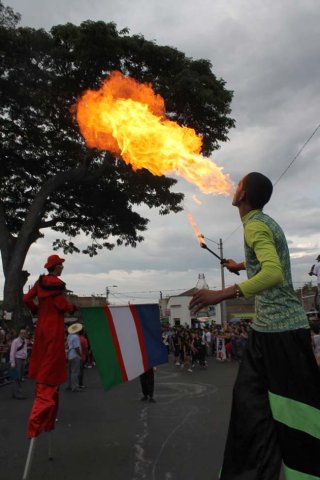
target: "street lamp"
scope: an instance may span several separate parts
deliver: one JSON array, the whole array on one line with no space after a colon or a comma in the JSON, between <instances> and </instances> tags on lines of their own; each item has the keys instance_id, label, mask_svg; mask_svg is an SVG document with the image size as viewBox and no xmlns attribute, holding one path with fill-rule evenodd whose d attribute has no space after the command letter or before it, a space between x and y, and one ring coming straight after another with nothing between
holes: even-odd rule
<instances>
[{"instance_id":1,"label":"street lamp","mask_svg":"<svg viewBox=\"0 0 320 480\"><path fill-rule=\"evenodd\" d=\"M110 288L114 288L118 286L116 285L108 285L110 286L106 286L106 303L107 305L109 304L108 297L109 299Z\"/></svg>"}]
</instances>

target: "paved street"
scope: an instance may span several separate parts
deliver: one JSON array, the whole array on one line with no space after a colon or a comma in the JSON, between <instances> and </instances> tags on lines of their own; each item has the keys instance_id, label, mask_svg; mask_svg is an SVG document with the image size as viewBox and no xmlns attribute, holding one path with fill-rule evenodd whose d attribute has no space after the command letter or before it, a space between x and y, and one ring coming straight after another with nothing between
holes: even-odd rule
<instances>
[{"instance_id":1,"label":"paved street","mask_svg":"<svg viewBox=\"0 0 320 480\"><path fill-rule=\"evenodd\" d=\"M220 468L229 415L232 387L238 367L237 363L223 364L209 358L209 368L205 371L196 370L192 373L185 372L174 366L171 358L171 364L161 366L156 373L155 404L140 402L141 393L138 379L107 392L102 390L96 369L85 370L87 390L80 393L71 393L61 389L59 417L55 431L52 435L54 460L49 462L47 452L47 434L41 434L37 442L30 480L92 480L194 480L198 479L207 480L217 479ZM33 383L28 380L23 383L28 400L12 400L10 386L0 388L0 479L5 480L21 480L28 448L28 441L25 435L26 424L32 401Z\"/></svg>"}]
</instances>

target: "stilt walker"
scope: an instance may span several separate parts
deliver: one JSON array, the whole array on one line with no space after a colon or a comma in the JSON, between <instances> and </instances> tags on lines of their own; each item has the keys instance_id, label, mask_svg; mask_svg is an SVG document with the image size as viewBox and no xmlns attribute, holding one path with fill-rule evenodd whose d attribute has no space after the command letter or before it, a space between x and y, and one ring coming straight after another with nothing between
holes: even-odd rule
<instances>
[{"instance_id":1,"label":"stilt walker","mask_svg":"<svg viewBox=\"0 0 320 480\"><path fill-rule=\"evenodd\" d=\"M283 231L276 222L261 210L272 195L272 185L269 179L260 173L252 172L240 181L233 199L233 205L238 207L244 229L246 263L239 263L229 259L223 264L231 271L247 270L248 280L219 291L203 290L195 293L189 307L196 312L208 304L216 304L229 298L248 297L255 295L256 313L234 387L231 417L220 480L278 480L282 462L286 480L320 480L320 374L312 348L310 330L306 315L294 290L292 282L289 251Z\"/></svg>"},{"instance_id":2,"label":"stilt walker","mask_svg":"<svg viewBox=\"0 0 320 480\"><path fill-rule=\"evenodd\" d=\"M35 397L29 418L27 430L27 437L31 440L23 480L26 480L29 473L34 451L36 437L43 431L48 432L54 431L59 403L59 385L65 383L67 376L65 346L65 337L64 314L68 312L72 313L76 310L75 306L69 303L65 296L66 290L65 283L58 278L62 273L64 260L57 255L51 255L44 266L49 271L48 275L41 275L36 283L24 297L24 302L33 313L38 313L34 344L32 350L29 367L29 377L36 380ZM48 435L48 456L52 459L52 452L51 435ZM36 297L38 301L36 305L34 301Z\"/></svg>"}]
</instances>

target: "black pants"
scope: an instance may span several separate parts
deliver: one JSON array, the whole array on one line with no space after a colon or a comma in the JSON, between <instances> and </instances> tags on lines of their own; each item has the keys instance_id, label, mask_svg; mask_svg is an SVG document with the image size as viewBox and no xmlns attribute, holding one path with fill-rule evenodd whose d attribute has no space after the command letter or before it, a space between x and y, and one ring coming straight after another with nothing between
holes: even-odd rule
<instances>
[{"instance_id":1,"label":"black pants","mask_svg":"<svg viewBox=\"0 0 320 480\"><path fill-rule=\"evenodd\" d=\"M294 331L275 333L261 333L254 331L250 333L247 345L234 387L231 417L220 480L278 480L282 461L287 480L294 479L320 478L320 375L312 349L309 329L300 329Z\"/></svg>"},{"instance_id":2,"label":"black pants","mask_svg":"<svg viewBox=\"0 0 320 480\"><path fill-rule=\"evenodd\" d=\"M154 388L154 374L153 367L142 374L140 376L140 380L143 396L153 398Z\"/></svg>"},{"instance_id":3,"label":"black pants","mask_svg":"<svg viewBox=\"0 0 320 480\"><path fill-rule=\"evenodd\" d=\"M80 363L80 367L79 380L79 386L84 386L83 382L84 376L84 371L85 367L84 369L85 361L84 363L81 359Z\"/></svg>"}]
</instances>

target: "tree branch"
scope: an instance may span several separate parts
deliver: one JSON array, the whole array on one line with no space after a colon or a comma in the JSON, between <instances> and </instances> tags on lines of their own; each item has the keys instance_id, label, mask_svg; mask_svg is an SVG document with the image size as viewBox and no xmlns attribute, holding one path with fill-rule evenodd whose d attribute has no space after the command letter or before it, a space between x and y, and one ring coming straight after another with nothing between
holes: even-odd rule
<instances>
[{"instance_id":1,"label":"tree branch","mask_svg":"<svg viewBox=\"0 0 320 480\"><path fill-rule=\"evenodd\" d=\"M14 250L11 255L10 271L15 271L22 269L25 259L25 258L30 246L34 240L34 232L40 229L41 222L45 211L45 204L50 194L57 190L66 183L72 182L79 183L86 175L87 171L86 167L81 166L58 174L46 181L42 186L40 190L34 199L27 214L16 241L16 244Z\"/></svg>"},{"instance_id":2,"label":"tree branch","mask_svg":"<svg viewBox=\"0 0 320 480\"><path fill-rule=\"evenodd\" d=\"M62 220L58 219L54 219L56 220L45 221L40 223L39 228L40 229L50 228L51 227L56 226L56 224Z\"/></svg>"}]
</instances>

